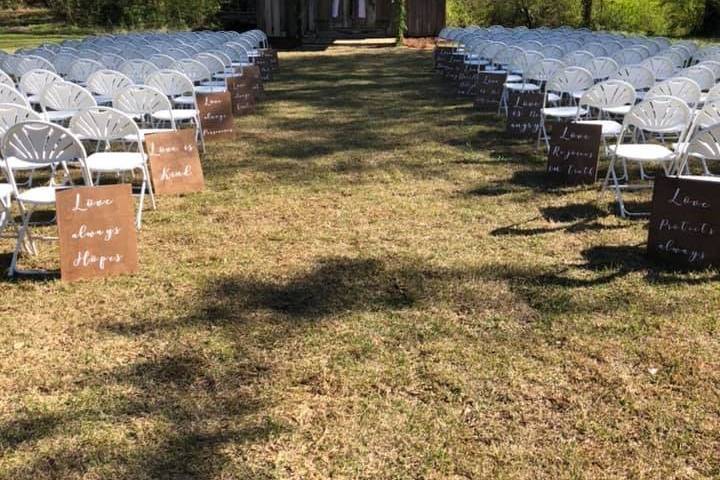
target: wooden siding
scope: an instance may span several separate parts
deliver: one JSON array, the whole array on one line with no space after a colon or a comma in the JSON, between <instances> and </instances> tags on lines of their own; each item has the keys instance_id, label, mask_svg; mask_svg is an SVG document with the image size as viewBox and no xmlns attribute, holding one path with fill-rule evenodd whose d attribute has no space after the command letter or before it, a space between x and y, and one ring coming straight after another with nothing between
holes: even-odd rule
<instances>
[{"instance_id":1,"label":"wooden siding","mask_svg":"<svg viewBox=\"0 0 720 480\"><path fill-rule=\"evenodd\" d=\"M445 0L407 0L407 36L435 36L444 26L446 18L446 4Z\"/></svg>"}]
</instances>

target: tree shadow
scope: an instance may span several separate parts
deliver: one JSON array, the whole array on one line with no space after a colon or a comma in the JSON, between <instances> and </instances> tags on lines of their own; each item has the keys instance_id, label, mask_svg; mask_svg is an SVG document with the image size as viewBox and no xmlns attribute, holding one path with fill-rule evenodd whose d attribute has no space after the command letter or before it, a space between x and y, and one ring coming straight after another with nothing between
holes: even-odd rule
<instances>
[{"instance_id":1,"label":"tree shadow","mask_svg":"<svg viewBox=\"0 0 720 480\"><path fill-rule=\"evenodd\" d=\"M566 205L540 208L540 213L537 217L493 230L490 235L497 236L531 236L557 232L578 233L589 231L616 230L628 228L628 225L606 225L599 221L613 214L606 208L602 208L593 202L585 202ZM542 220L554 223L562 223L563 225L545 227L523 228L521 226Z\"/></svg>"}]
</instances>

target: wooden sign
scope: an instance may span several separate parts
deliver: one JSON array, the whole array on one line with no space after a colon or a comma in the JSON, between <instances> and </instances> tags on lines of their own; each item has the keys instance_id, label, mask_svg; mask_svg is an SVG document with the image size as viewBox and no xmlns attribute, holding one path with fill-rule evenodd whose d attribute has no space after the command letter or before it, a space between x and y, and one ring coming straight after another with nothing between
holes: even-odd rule
<instances>
[{"instance_id":1,"label":"wooden sign","mask_svg":"<svg viewBox=\"0 0 720 480\"><path fill-rule=\"evenodd\" d=\"M544 101L543 93L539 92L513 92L511 91L508 96L508 106L507 133L514 136L527 137L532 137L537 136L540 128L541 115L540 114Z\"/></svg>"},{"instance_id":2,"label":"wooden sign","mask_svg":"<svg viewBox=\"0 0 720 480\"><path fill-rule=\"evenodd\" d=\"M434 64L434 69L438 71L443 71L449 65L450 57L452 56L453 48L448 46L437 46L433 52Z\"/></svg>"},{"instance_id":3,"label":"wooden sign","mask_svg":"<svg viewBox=\"0 0 720 480\"><path fill-rule=\"evenodd\" d=\"M210 142L221 139L232 138L234 125L231 99L230 92L207 93L201 93L197 94L197 100L203 137L206 142Z\"/></svg>"},{"instance_id":4,"label":"wooden sign","mask_svg":"<svg viewBox=\"0 0 720 480\"><path fill-rule=\"evenodd\" d=\"M475 96L477 89L477 84L479 73L476 67L470 69L465 69L459 74L458 81L458 95L463 96Z\"/></svg>"},{"instance_id":5,"label":"wooden sign","mask_svg":"<svg viewBox=\"0 0 720 480\"><path fill-rule=\"evenodd\" d=\"M273 71L270 59L266 55L262 55L254 58L254 64L258 67L263 81L271 81Z\"/></svg>"},{"instance_id":6,"label":"wooden sign","mask_svg":"<svg viewBox=\"0 0 720 480\"><path fill-rule=\"evenodd\" d=\"M204 178L196 141L194 129L182 129L173 132L149 134L145 136L146 151L149 159L152 181L155 193L160 195L167 194L177 194L203 191L204 185Z\"/></svg>"},{"instance_id":7,"label":"wooden sign","mask_svg":"<svg viewBox=\"0 0 720 480\"><path fill-rule=\"evenodd\" d=\"M650 257L684 267L700 268L720 265L720 182L708 178L666 177L662 176L655 179L648 239L648 253Z\"/></svg>"},{"instance_id":8,"label":"wooden sign","mask_svg":"<svg viewBox=\"0 0 720 480\"><path fill-rule=\"evenodd\" d=\"M484 71L486 72L479 72L477 79L475 88L474 107L476 110L483 111L497 112L498 111L507 76L507 72L498 73Z\"/></svg>"},{"instance_id":9,"label":"wooden sign","mask_svg":"<svg viewBox=\"0 0 720 480\"><path fill-rule=\"evenodd\" d=\"M254 112L256 103L256 94L255 85L258 83L256 79L246 76L237 75L227 78L227 87L231 95L231 99L233 115L239 116Z\"/></svg>"},{"instance_id":10,"label":"wooden sign","mask_svg":"<svg viewBox=\"0 0 720 480\"><path fill-rule=\"evenodd\" d=\"M460 74L464 69L464 55L460 53L451 53L447 67L444 70L444 76L454 82L458 81Z\"/></svg>"},{"instance_id":11,"label":"wooden sign","mask_svg":"<svg viewBox=\"0 0 720 480\"><path fill-rule=\"evenodd\" d=\"M59 236L61 275L63 281L108 277L136 272L138 268L137 238L135 224L135 207L130 183L106 186L70 188L56 192L56 207Z\"/></svg>"},{"instance_id":12,"label":"wooden sign","mask_svg":"<svg viewBox=\"0 0 720 480\"><path fill-rule=\"evenodd\" d=\"M555 182L569 185L586 184L594 184L597 179L597 165L602 133L602 126L570 122L556 125L552 133L548 157L547 172L548 178Z\"/></svg>"},{"instance_id":13,"label":"wooden sign","mask_svg":"<svg viewBox=\"0 0 720 480\"><path fill-rule=\"evenodd\" d=\"M279 68L279 59L277 50L271 48L261 49L262 56L268 59L268 61L270 68L273 72L277 71Z\"/></svg>"},{"instance_id":14,"label":"wooden sign","mask_svg":"<svg viewBox=\"0 0 720 480\"><path fill-rule=\"evenodd\" d=\"M252 85L252 89L255 94L255 99L256 101L262 96L263 90L262 76L259 67L256 65L250 65L252 66L237 67L236 72L242 76L244 82Z\"/></svg>"}]
</instances>

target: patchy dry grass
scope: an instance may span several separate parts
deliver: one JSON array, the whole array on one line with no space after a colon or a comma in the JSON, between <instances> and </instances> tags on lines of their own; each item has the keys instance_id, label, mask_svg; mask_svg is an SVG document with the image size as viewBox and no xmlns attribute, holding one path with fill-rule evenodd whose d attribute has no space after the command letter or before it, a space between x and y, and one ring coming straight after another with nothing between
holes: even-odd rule
<instances>
[{"instance_id":1,"label":"patchy dry grass","mask_svg":"<svg viewBox=\"0 0 720 480\"><path fill-rule=\"evenodd\" d=\"M430 72L430 52L397 49L282 54L281 76L267 88L267 99L258 113L239 120L236 141L211 146L204 160L208 189L203 194L161 200L159 211L147 213L141 235L141 274L95 283L3 282L0 343L0 478L170 479L245 478L716 478L720 476L720 365L718 327L719 292L716 272L678 274L654 267L644 258L645 222L617 219L607 198L600 201L594 189L548 189L543 182L544 160L528 145L505 137L496 118L474 113L467 102L452 98ZM51 248L39 260L52 263Z\"/></svg>"}]
</instances>

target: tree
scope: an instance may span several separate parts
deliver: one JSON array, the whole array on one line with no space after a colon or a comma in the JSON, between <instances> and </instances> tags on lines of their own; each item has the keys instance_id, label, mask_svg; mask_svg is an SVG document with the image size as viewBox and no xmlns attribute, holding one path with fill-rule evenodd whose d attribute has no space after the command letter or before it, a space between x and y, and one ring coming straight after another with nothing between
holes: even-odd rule
<instances>
[{"instance_id":1,"label":"tree","mask_svg":"<svg viewBox=\"0 0 720 480\"><path fill-rule=\"evenodd\" d=\"M582 4L582 22L583 26L590 28L592 27L592 16L593 0L581 0Z\"/></svg>"}]
</instances>

